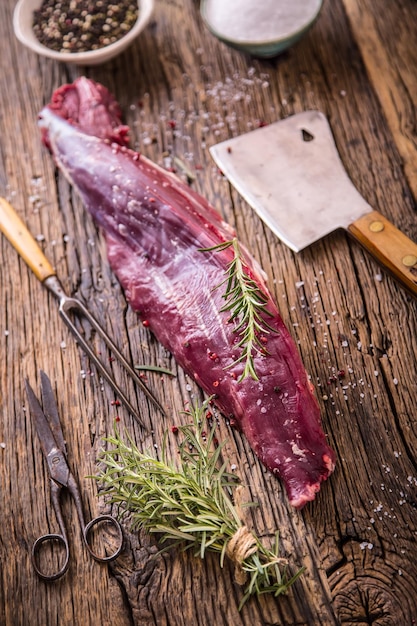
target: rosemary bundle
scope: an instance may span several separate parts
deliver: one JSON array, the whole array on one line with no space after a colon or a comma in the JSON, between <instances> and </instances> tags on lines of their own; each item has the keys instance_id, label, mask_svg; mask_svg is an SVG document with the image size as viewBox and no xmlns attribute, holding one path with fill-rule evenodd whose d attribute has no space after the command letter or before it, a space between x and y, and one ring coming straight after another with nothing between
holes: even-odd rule
<instances>
[{"instance_id":1,"label":"rosemary bundle","mask_svg":"<svg viewBox=\"0 0 417 626\"><path fill-rule=\"evenodd\" d=\"M235 579L244 589L240 609L251 596L270 593L276 596L285 593L302 572L302 568L290 578L287 574L287 560L279 556L278 532L272 548L266 548L241 520L238 504L233 502L233 496L240 485L235 475L226 471L227 463L220 464L220 455L224 444L215 444L214 424L207 435L204 430L207 402L186 412L192 419L192 423L178 428L183 437L179 445L179 456L177 464L168 459L165 437L160 460L148 453L139 451L133 442L124 443L116 429L115 435L106 439L112 447L104 452L102 458L104 469L98 477L112 502L121 505L121 510L131 514L132 528L160 534L160 543L169 542L167 549L179 545L184 549L193 549L196 556L204 557L207 550L219 553L221 567L227 556L235 565Z\"/></svg>"},{"instance_id":2,"label":"rosemary bundle","mask_svg":"<svg viewBox=\"0 0 417 626\"><path fill-rule=\"evenodd\" d=\"M228 311L230 315L229 321L236 324L234 331L239 337L237 347L242 349L241 355L229 367L237 363L244 362L244 369L239 381L250 375L254 380L258 380L254 364L254 356L256 352L266 354L265 347L261 340L262 335L277 331L266 322L265 317L272 315L266 307L267 299L253 279L247 274L239 244L237 238L233 239L213 247L202 249L202 251L219 251L232 247L234 256L227 268L225 280L214 288L216 289L225 286L223 297L227 303L221 308L221 312Z\"/></svg>"}]
</instances>

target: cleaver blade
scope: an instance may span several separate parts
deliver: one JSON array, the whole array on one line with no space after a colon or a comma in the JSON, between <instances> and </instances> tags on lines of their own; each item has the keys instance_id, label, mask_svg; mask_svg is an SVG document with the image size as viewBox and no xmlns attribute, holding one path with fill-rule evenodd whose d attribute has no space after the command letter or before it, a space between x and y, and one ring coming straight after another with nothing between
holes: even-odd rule
<instances>
[{"instance_id":1,"label":"cleaver blade","mask_svg":"<svg viewBox=\"0 0 417 626\"><path fill-rule=\"evenodd\" d=\"M218 167L245 200L280 240L297 253L337 229L345 229L356 239L413 294L417 296L417 245L368 204L352 183L342 163L327 119L323 113L313 110L300 113L212 146L209 151Z\"/></svg>"}]
</instances>

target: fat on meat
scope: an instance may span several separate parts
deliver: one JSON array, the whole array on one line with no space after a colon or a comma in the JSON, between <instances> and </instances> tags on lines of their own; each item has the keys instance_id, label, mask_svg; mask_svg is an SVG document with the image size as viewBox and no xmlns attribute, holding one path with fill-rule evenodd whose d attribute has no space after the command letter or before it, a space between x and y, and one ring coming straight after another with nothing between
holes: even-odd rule
<instances>
[{"instance_id":1,"label":"fat on meat","mask_svg":"<svg viewBox=\"0 0 417 626\"><path fill-rule=\"evenodd\" d=\"M253 450L265 466L282 480L291 504L298 509L312 500L334 468L335 456L322 429L318 404L296 346L284 324L267 286L262 270L247 250L241 245L246 272L265 296L269 331L263 334L264 350L254 352L254 364L258 380L249 376L240 380L244 365L236 360L240 357L239 339L229 313L221 310L225 306L224 293L220 287L234 254L231 247L221 250L206 250L236 237L234 231L208 202L177 177L128 147L128 127L122 124L120 107L106 87L84 77L55 91L49 104L40 111L39 122L43 141L52 154L57 166L80 195L85 206L104 233L110 265L121 284L131 306L180 365L214 401L224 415L243 432Z\"/></svg>"}]
</instances>

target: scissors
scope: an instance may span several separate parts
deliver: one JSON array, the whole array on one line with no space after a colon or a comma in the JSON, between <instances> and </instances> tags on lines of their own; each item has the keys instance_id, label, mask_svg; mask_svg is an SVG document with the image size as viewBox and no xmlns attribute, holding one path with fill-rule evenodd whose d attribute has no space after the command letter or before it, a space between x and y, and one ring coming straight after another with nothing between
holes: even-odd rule
<instances>
[{"instance_id":1,"label":"scissors","mask_svg":"<svg viewBox=\"0 0 417 626\"><path fill-rule=\"evenodd\" d=\"M63 576L68 569L70 553L67 535L60 500L60 494L64 488L68 490L75 502L79 522L81 527L83 540L91 556L98 562L108 562L116 559L122 550L123 542L123 535L122 528L118 521L110 515L101 515L94 518L87 525L85 522L79 486L67 463L66 445L61 426L56 403L50 380L45 373L41 371L41 388L43 408L26 379L25 383L31 417L34 421L43 453L46 459L50 475L51 493L51 500L59 526L60 534L50 533L40 536L33 545L32 552L32 560L34 568L39 577L45 580L53 581ZM49 543L52 552L56 553L53 548L54 543L59 543L59 564L53 568L52 573L48 572L51 566L50 560L46 572L46 553L42 555L43 549ZM103 542L104 546L101 553L96 546L98 533ZM55 554L54 564L57 558ZM106 531L104 536L104 525ZM61 553L63 547L63 558Z\"/></svg>"}]
</instances>

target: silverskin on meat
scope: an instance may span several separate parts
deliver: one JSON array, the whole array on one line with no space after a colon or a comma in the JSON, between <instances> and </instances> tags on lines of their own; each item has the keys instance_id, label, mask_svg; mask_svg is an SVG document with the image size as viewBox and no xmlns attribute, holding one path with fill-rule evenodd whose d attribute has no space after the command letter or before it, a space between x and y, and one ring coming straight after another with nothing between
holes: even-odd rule
<instances>
[{"instance_id":1,"label":"silverskin on meat","mask_svg":"<svg viewBox=\"0 0 417 626\"><path fill-rule=\"evenodd\" d=\"M122 124L119 105L105 87L82 76L72 84L63 86L54 93L50 103L41 111L39 122L44 142L51 152L58 167L79 193L85 206L104 233L107 244L109 264L120 282L131 306L146 322L156 337L173 355L178 363L214 401L224 415L242 431L262 463L283 481L291 504L298 508L311 501L334 469L335 454L328 444L322 429L318 405L297 349L282 320L265 282L262 270L246 249L241 245L246 272L265 297L269 330L261 339L265 348L254 353L253 360L258 380L248 376L241 380L244 364L238 361L240 351L235 322L230 322L230 313L222 310L225 304L221 287L234 254L232 247L208 250L235 237L234 231L211 205L174 175L164 170L128 147L128 128Z\"/></svg>"}]
</instances>

